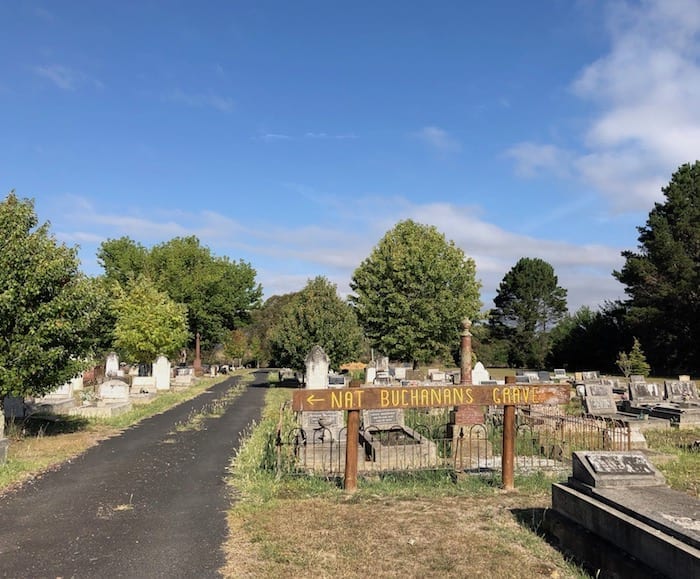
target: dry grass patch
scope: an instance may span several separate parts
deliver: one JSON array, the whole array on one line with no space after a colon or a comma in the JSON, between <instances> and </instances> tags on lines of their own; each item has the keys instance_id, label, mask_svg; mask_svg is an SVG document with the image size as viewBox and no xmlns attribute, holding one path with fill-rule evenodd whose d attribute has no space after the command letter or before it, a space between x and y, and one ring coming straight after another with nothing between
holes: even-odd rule
<instances>
[{"instance_id":1,"label":"dry grass patch","mask_svg":"<svg viewBox=\"0 0 700 579\"><path fill-rule=\"evenodd\" d=\"M267 507L248 512L240 510L229 516L231 535L226 547L230 564L223 570L226 577L449 577L580 577L584 575L567 563L563 556L535 533L519 523L512 509L544 509L550 502L549 496L545 494L535 497L518 493L499 493L488 496L458 496L429 498L363 497L315 498L276 501Z\"/></svg>"}]
</instances>

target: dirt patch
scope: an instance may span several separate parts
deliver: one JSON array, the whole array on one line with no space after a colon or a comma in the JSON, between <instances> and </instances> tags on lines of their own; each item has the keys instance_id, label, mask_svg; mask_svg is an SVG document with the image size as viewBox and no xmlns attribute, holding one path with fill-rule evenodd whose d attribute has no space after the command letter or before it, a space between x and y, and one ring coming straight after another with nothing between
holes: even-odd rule
<instances>
[{"instance_id":1,"label":"dirt patch","mask_svg":"<svg viewBox=\"0 0 700 579\"><path fill-rule=\"evenodd\" d=\"M437 577L580 577L567 563L563 556L529 528L520 524L512 511L525 509L542 510L549 505L549 495L534 497L510 493L486 497L448 497L407 499L389 498L280 500L273 506L256 510L254 514L229 516L231 535L226 546L229 563L223 573L228 577Z\"/></svg>"}]
</instances>

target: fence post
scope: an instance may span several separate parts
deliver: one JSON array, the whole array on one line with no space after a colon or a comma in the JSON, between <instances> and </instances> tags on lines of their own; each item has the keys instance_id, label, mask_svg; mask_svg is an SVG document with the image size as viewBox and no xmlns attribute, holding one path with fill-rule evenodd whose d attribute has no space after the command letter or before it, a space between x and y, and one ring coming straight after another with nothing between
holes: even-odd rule
<instances>
[{"instance_id":1,"label":"fence post","mask_svg":"<svg viewBox=\"0 0 700 579\"><path fill-rule=\"evenodd\" d=\"M346 454L344 480L344 490L349 493L356 491L357 485L357 471L360 410L348 410L347 423L346 446ZM360 384L359 380L354 380L349 384L350 388L359 388Z\"/></svg>"},{"instance_id":2,"label":"fence post","mask_svg":"<svg viewBox=\"0 0 700 579\"><path fill-rule=\"evenodd\" d=\"M514 490L514 458L515 436L515 405L504 405L504 412L503 434L502 453L502 479L504 490ZM515 376L506 376L505 380L506 386L517 383Z\"/></svg>"}]
</instances>

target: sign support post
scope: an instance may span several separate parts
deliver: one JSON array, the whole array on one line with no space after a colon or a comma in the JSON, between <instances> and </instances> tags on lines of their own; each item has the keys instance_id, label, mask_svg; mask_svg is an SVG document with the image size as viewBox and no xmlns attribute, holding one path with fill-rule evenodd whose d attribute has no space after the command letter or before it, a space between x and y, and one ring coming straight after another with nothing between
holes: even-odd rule
<instances>
[{"instance_id":1,"label":"sign support post","mask_svg":"<svg viewBox=\"0 0 700 579\"><path fill-rule=\"evenodd\" d=\"M360 413L359 409L348 410L347 420L345 469L344 488L345 492L355 492L357 487L357 477L358 447L359 435ZM360 384L358 380L353 380L350 385L350 388L359 388Z\"/></svg>"},{"instance_id":2,"label":"sign support post","mask_svg":"<svg viewBox=\"0 0 700 579\"><path fill-rule=\"evenodd\" d=\"M514 484L515 426L515 405L509 404L504 406L503 442L502 443L502 482L505 490L514 490ZM506 385L515 384L516 380L515 376L506 376L505 381Z\"/></svg>"}]
</instances>

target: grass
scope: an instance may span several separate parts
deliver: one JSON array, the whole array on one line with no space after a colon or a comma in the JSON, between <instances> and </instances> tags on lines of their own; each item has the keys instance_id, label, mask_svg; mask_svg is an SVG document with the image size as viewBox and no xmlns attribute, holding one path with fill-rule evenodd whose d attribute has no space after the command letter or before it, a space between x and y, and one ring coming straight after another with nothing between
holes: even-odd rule
<instances>
[{"instance_id":1,"label":"grass","mask_svg":"<svg viewBox=\"0 0 700 579\"><path fill-rule=\"evenodd\" d=\"M495 480L476 477L455 478L448 470L409 476L396 474L359 480L357 493L345 494L336 482L317 477L281 477L270 468L276 459L275 449L269 442L279 425L286 431L288 415L280 410L291 396L291 389L276 388L268 391L265 410L259 423L251 426L245 443L234 460L230 482L233 494L238 499L229 513L229 536L225 548L228 564L222 571L226 577L367 577L463 577L469 575L488 577L588 577L581 569L570 563L537 532L537 521L521 521L523 512L542 513L551 503L550 486L553 480L541 475L516 479L517 491L504 492Z\"/></svg>"},{"instance_id":2,"label":"grass","mask_svg":"<svg viewBox=\"0 0 700 579\"><path fill-rule=\"evenodd\" d=\"M694 443L700 440L700 428L688 429L672 429L644 431L649 448L656 453L651 456L651 460L664 475L669 486L700 499L700 447L696 447Z\"/></svg>"},{"instance_id":3,"label":"grass","mask_svg":"<svg viewBox=\"0 0 700 579\"><path fill-rule=\"evenodd\" d=\"M154 400L146 404L134 406L132 410L119 416L108 418L90 418L67 416L35 415L24 421L9 424L5 434L10 440L7 462L0 466L0 493L21 483L78 455L105 438L116 435L122 430L146 418L160 413L180 403L195 397L212 385L227 378L225 375L217 378L207 378L200 380L186 390L162 392ZM241 382L254 379L247 373L241 372Z\"/></svg>"}]
</instances>

